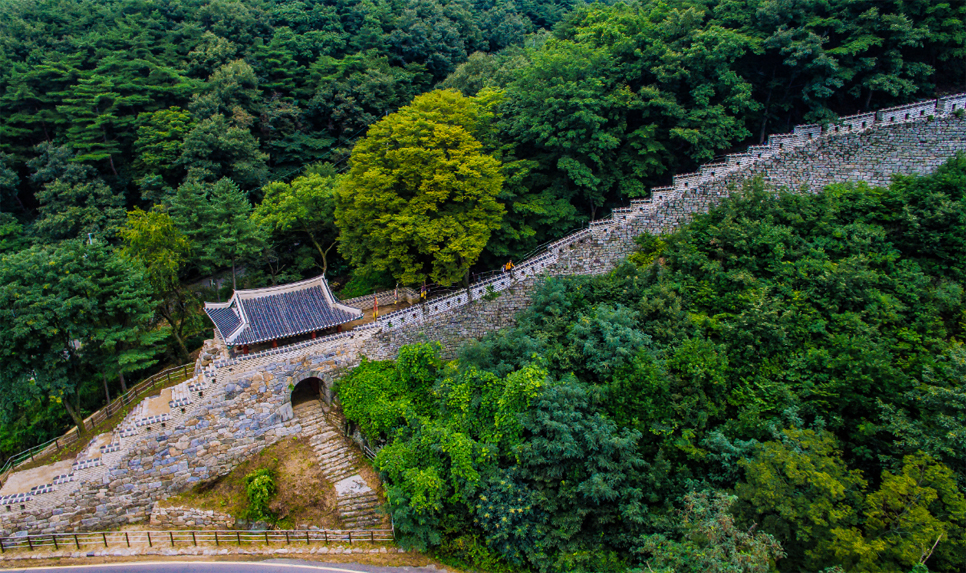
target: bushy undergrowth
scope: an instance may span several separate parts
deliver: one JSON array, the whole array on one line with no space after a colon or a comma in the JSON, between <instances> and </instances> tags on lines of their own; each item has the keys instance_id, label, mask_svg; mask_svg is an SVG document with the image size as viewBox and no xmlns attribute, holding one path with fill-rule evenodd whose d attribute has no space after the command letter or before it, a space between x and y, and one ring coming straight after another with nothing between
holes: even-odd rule
<instances>
[{"instance_id":1,"label":"bushy undergrowth","mask_svg":"<svg viewBox=\"0 0 966 573\"><path fill-rule=\"evenodd\" d=\"M547 279L516 325L464 348L458 360L443 364L429 344L405 347L396 362L365 362L343 380L339 391L347 414L373 441L385 443L375 462L385 477L395 523L404 545L437 550L486 567L544 571L617 571L637 566L646 571L816 571L835 566L847 571L959 571L964 553L966 517L966 352L961 344L966 330L966 158L959 156L928 178L899 177L887 188L837 184L816 195L789 194L754 185L670 236L641 238L641 252L605 277Z\"/></svg>"},{"instance_id":2,"label":"bushy undergrowth","mask_svg":"<svg viewBox=\"0 0 966 573\"><path fill-rule=\"evenodd\" d=\"M278 492L274 472L266 468L261 468L245 476L245 485L249 506L245 516L250 520L274 523L276 517L269 508L269 504Z\"/></svg>"}]
</instances>

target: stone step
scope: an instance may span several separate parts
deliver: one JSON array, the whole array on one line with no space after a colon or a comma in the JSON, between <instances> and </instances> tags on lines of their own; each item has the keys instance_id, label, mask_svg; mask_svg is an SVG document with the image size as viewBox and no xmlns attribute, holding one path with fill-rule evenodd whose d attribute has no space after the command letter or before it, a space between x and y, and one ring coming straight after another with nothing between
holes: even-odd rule
<instances>
[{"instance_id":1,"label":"stone step","mask_svg":"<svg viewBox=\"0 0 966 573\"><path fill-rule=\"evenodd\" d=\"M331 475L345 471L354 471L357 469L353 464L345 462L340 462L338 463L332 463L320 464L320 467L324 473Z\"/></svg>"},{"instance_id":2,"label":"stone step","mask_svg":"<svg viewBox=\"0 0 966 573\"><path fill-rule=\"evenodd\" d=\"M371 528L374 526L382 524L382 518L373 517L372 518L354 519L342 519L343 525L346 529L364 529Z\"/></svg>"},{"instance_id":3,"label":"stone step","mask_svg":"<svg viewBox=\"0 0 966 573\"><path fill-rule=\"evenodd\" d=\"M340 464L329 464L321 467L323 472L328 478L348 472L357 472L357 468L350 464L342 463Z\"/></svg>"},{"instance_id":4,"label":"stone step","mask_svg":"<svg viewBox=\"0 0 966 573\"><path fill-rule=\"evenodd\" d=\"M313 449L319 454L322 455L333 454L341 452L352 452L345 445L341 443L329 442L325 443L313 445Z\"/></svg>"},{"instance_id":5,"label":"stone step","mask_svg":"<svg viewBox=\"0 0 966 573\"><path fill-rule=\"evenodd\" d=\"M330 456L343 454L346 455L350 455L351 453L348 449L343 447L328 446L324 445L313 446L313 451L315 451L317 455L322 456Z\"/></svg>"},{"instance_id":6,"label":"stone step","mask_svg":"<svg viewBox=\"0 0 966 573\"><path fill-rule=\"evenodd\" d=\"M339 433L332 429L332 427L327 424L320 424L316 425L312 425L311 428L317 432L309 439L318 442L324 442L329 440L333 440L339 437Z\"/></svg>"},{"instance_id":7,"label":"stone step","mask_svg":"<svg viewBox=\"0 0 966 573\"><path fill-rule=\"evenodd\" d=\"M367 492L360 495L340 495L336 502L339 506L372 505L381 505L382 503L376 495L375 492Z\"/></svg>"},{"instance_id":8,"label":"stone step","mask_svg":"<svg viewBox=\"0 0 966 573\"><path fill-rule=\"evenodd\" d=\"M374 507L366 507L368 508L348 510L343 511L342 508L339 508L339 514L343 520L348 519L357 518L355 519L373 516L378 516L379 512L378 508Z\"/></svg>"},{"instance_id":9,"label":"stone step","mask_svg":"<svg viewBox=\"0 0 966 573\"><path fill-rule=\"evenodd\" d=\"M347 505L358 504L369 503L380 504L379 497L372 491L366 491L368 492L354 494L348 493L339 496L338 505L349 504Z\"/></svg>"},{"instance_id":10,"label":"stone step","mask_svg":"<svg viewBox=\"0 0 966 573\"><path fill-rule=\"evenodd\" d=\"M320 464L320 467L325 474L331 475L337 473L341 473L344 471L357 471L357 467L353 464L347 461L338 461L340 462L335 462Z\"/></svg>"},{"instance_id":11,"label":"stone step","mask_svg":"<svg viewBox=\"0 0 966 573\"><path fill-rule=\"evenodd\" d=\"M325 417L324 413L317 407L311 408L299 407L297 408L293 408L293 412L297 413L306 419L316 420L324 419Z\"/></svg>"},{"instance_id":12,"label":"stone step","mask_svg":"<svg viewBox=\"0 0 966 573\"><path fill-rule=\"evenodd\" d=\"M361 503L342 503L340 499L337 505L340 514L346 514L356 512L370 512L374 511L379 512L384 504L377 500L372 500Z\"/></svg>"},{"instance_id":13,"label":"stone step","mask_svg":"<svg viewBox=\"0 0 966 573\"><path fill-rule=\"evenodd\" d=\"M384 515L379 513L375 511L369 511L371 512L358 513L351 515L343 515L341 518L343 522L352 521L377 521L381 520Z\"/></svg>"},{"instance_id":14,"label":"stone step","mask_svg":"<svg viewBox=\"0 0 966 573\"><path fill-rule=\"evenodd\" d=\"M357 472L357 468L353 464L342 462L343 463L328 464L321 466L323 473L329 476L340 475L346 472Z\"/></svg>"},{"instance_id":15,"label":"stone step","mask_svg":"<svg viewBox=\"0 0 966 573\"><path fill-rule=\"evenodd\" d=\"M352 460L354 461L355 457L347 448L338 448L340 449L326 450L313 449L320 462L326 462L339 459Z\"/></svg>"},{"instance_id":16,"label":"stone step","mask_svg":"<svg viewBox=\"0 0 966 573\"><path fill-rule=\"evenodd\" d=\"M325 476L330 482L335 483L344 479L350 477L356 473L355 468L346 468L340 471L333 472L326 474L323 472Z\"/></svg>"},{"instance_id":17,"label":"stone step","mask_svg":"<svg viewBox=\"0 0 966 573\"><path fill-rule=\"evenodd\" d=\"M302 427L302 434L307 437L316 457L321 472L327 481L334 484L358 474L360 458L353 448L330 422L326 414L318 403L305 403L293 408ZM342 495L337 497L337 511L347 527L358 528L382 524L382 503L374 492L370 490L362 493Z\"/></svg>"},{"instance_id":18,"label":"stone step","mask_svg":"<svg viewBox=\"0 0 966 573\"><path fill-rule=\"evenodd\" d=\"M341 456L350 458L354 457L350 449L343 447L333 448L328 449L320 448L312 448L320 458L332 458Z\"/></svg>"}]
</instances>

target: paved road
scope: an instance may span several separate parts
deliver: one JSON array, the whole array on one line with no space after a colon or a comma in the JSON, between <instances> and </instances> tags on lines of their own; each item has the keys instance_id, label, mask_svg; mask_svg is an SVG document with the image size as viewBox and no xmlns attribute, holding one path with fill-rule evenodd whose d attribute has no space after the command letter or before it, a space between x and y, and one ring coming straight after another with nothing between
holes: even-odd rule
<instances>
[{"instance_id":1,"label":"paved road","mask_svg":"<svg viewBox=\"0 0 966 573\"><path fill-rule=\"evenodd\" d=\"M58 567L48 567L13 569L5 569L2 571L20 571L34 573L155 573L441 573L434 567L386 567L357 564L331 564L292 560L275 559L258 562L131 562L95 565L85 565Z\"/></svg>"}]
</instances>

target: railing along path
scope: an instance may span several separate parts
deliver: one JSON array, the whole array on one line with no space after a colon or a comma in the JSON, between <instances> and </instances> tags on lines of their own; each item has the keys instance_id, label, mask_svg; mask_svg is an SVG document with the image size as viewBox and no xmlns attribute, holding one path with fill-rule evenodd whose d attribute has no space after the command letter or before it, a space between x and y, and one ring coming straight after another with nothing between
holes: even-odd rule
<instances>
[{"instance_id":1,"label":"railing along path","mask_svg":"<svg viewBox=\"0 0 966 573\"><path fill-rule=\"evenodd\" d=\"M129 531L61 533L15 536L0 538L0 553L18 549L34 550L43 549L63 550L71 549L123 547L143 547L147 548L208 545L219 546L283 543L287 545L297 544L364 543L385 543L394 541L393 529L339 530L312 529L288 530L208 530Z\"/></svg>"},{"instance_id":2,"label":"railing along path","mask_svg":"<svg viewBox=\"0 0 966 573\"><path fill-rule=\"evenodd\" d=\"M158 387L187 380L193 372L194 364L185 364L163 370L143 380L115 399L106 406L82 421L85 435L79 435L76 427L71 428L68 432L59 437L9 457L0 469L0 484L5 483L10 474L19 467L57 452L77 442L83 437L89 437L86 433L93 431L96 427Z\"/></svg>"}]
</instances>

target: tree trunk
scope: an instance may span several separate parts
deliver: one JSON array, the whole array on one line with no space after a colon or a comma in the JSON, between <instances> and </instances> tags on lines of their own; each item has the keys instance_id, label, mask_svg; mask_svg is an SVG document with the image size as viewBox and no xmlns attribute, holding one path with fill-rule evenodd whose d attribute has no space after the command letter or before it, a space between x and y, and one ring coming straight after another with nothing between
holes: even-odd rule
<instances>
[{"instance_id":1,"label":"tree trunk","mask_svg":"<svg viewBox=\"0 0 966 573\"><path fill-rule=\"evenodd\" d=\"M189 359L189 353L182 337L179 331L178 326L164 303L159 307L159 311L163 318L168 322L172 329L172 334L175 338L181 352L181 358L186 361Z\"/></svg>"},{"instance_id":2,"label":"tree trunk","mask_svg":"<svg viewBox=\"0 0 966 573\"><path fill-rule=\"evenodd\" d=\"M333 241L330 245L323 253L323 275L326 275L327 271L327 254L332 248L336 246L337 241Z\"/></svg>"},{"instance_id":3,"label":"tree trunk","mask_svg":"<svg viewBox=\"0 0 966 573\"><path fill-rule=\"evenodd\" d=\"M123 371L119 372L119 379L123 393L127 392L126 380L125 379Z\"/></svg>"},{"instance_id":4,"label":"tree trunk","mask_svg":"<svg viewBox=\"0 0 966 573\"><path fill-rule=\"evenodd\" d=\"M773 88L770 87L769 90L768 95L764 104L764 108L762 116L762 121L760 129L759 144L760 146L764 143L766 136L766 131L768 120L768 115L771 96L772 96Z\"/></svg>"},{"instance_id":5,"label":"tree trunk","mask_svg":"<svg viewBox=\"0 0 966 573\"><path fill-rule=\"evenodd\" d=\"M108 381L106 373L102 373L102 380L105 393L106 397L106 403L109 404L111 403L111 398L108 385Z\"/></svg>"},{"instance_id":6,"label":"tree trunk","mask_svg":"<svg viewBox=\"0 0 966 573\"><path fill-rule=\"evenodd\" d=\"M62 401L69 415L77 428L78 436L82 436L87 433L84 425L83 420L80 416L79 407L75 407L71 405L69 398L65 396Z\"/></svg>"},{"instance_id":7,"label":"tree trunk","mask_svg":"<svg viewBox=\"0 0 966 573\"><path fill-rule=\"evenodd\" d=\"M327 272L327 254L338 241L335 241L327 248L323 250L308 226L303 221L299 220L299 222L322 258L323 268L323 277Z\"/></svg>"},{"instance_id":8,"label":"tree trunk","mask_svg":"<svg viewBox=\"0 0 966 573\"><path fill-rule=\"evenodd\" d=\"M233 291L237 291L236 273L235 258L234 255L231 259L232 270L233 290Z\"/></svg>"},{"instance_id":9,"label":"tree trunk","mask_svg":"<svg viewBox=\"0 0 966 573\"><path fill-rule=\"evenodd\" d=\"M108 161L111 169L115 177L117 177L118 173L115 167L112 154L108 154ZM107 146L108 140L106 136L106 132L102 129L102 137L103 141Z\"/></svg>"}]
</instances>

